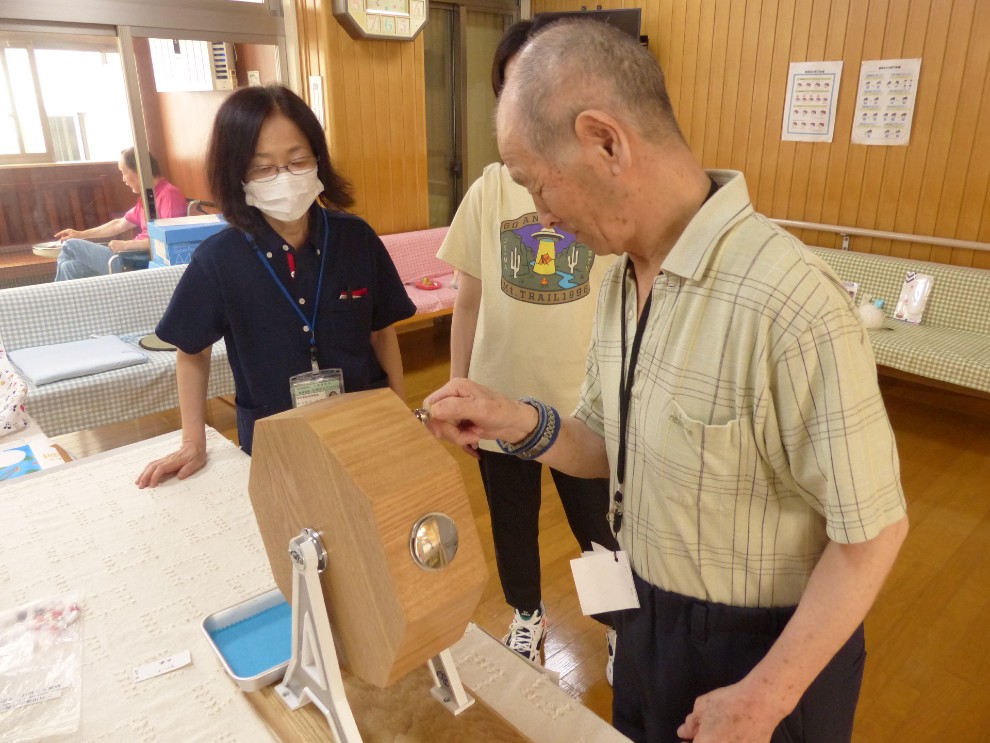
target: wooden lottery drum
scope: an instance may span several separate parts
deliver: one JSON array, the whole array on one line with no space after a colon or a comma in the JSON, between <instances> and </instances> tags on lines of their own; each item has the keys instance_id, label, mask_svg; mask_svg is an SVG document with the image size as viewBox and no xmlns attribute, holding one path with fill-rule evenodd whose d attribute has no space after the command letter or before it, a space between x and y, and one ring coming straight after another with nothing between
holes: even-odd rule
<instances>
[{"instance_id":1,"label":"wooden lottery drum","mask_svg":"<svg viewBox=\"0 0 990 743\"><path fill-rule=\"evenodd\" d=\"M489 577L461 475L455 461L389 389L341 395L257 421L249 483L250 497L277 585L288 600L292 595L292 568L288 551L289 542L305 527L319 532L329 560L320 580L343 669L378 687L388 686L461 638Z\"/></svg>"}]
</instances>

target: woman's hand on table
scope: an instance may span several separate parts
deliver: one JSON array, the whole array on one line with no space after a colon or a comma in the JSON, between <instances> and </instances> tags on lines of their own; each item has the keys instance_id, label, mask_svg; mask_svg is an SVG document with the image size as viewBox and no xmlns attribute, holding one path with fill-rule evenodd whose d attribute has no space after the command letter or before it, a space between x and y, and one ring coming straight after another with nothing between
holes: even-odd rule
<instances>
[{"instance_id":1,"label":"woman's hand on table","mask_svg":"<svg viewBox=\"0 0 990 743\"><path fill-rule=\"evenodd\" d=\"M135 482L139 488L154 487L175 474L179 480L183 480L204 467L207 462L207 456L205 443L193 443L183 442L180 449L162 458L153 461L146 466Z\"/></svg>"}]
</instances>

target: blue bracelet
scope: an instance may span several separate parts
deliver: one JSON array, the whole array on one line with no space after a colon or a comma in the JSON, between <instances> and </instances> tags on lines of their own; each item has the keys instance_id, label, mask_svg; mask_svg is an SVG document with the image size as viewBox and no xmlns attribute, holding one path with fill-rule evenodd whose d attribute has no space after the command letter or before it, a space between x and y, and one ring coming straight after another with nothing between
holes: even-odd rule
<instances>
[{"instance_id":1,"label":"blue bracelet","mask_svg":"<svg viewBox=\"0 0 990 743\"><path fill-rule=\"evenodd\" d=\"M529 460L537 458L546 452L556 441L561 425L560 415L556 409L533 398L522 398L519 402L523 402L534 408L538 414L538 422L536 427L523 441L516 444L511 444L499 439L495 441L503 452L525 460Z\"/></svg>"}]
</instances>

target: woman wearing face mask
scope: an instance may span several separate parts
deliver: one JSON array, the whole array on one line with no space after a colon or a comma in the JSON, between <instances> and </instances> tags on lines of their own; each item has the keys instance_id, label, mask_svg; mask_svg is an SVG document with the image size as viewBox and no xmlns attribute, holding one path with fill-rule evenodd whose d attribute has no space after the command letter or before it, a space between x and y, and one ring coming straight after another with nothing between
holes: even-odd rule
<instances>
[{"instance_id":1,"label":"woman wearing face mask","mask_svg":"<svg viewBox=\"0 0 990 743\"><path fill-rule=\"evenodd\" d=\"M139 487L154 486L173 473L183 479L206 465L205 412L212 343L224 337L235 382L240 448L251 453L254 421L322 395L340 369L344 388L348 392L388 386L404 400L401 357L393 324L416 312L381 241L362 219L339 211L351 205L350 186L332 167L321 125L304 101L284 86L254 87L238 90L219 107L207 155L209 185L230 227L205 240L196 250L156 331L159 337L177 347L177 376L182 424L181 449L148 464L137 480Z\"/></svg>"}]
</instances>

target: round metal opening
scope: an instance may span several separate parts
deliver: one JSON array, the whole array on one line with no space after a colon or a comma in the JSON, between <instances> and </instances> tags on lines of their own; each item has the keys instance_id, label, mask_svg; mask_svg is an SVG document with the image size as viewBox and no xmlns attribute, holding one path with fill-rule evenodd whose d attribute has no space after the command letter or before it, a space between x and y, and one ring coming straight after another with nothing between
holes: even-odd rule
<instances>
[{"instance_id":1,"label":"round metal opening","mask_svg":"<svg viewBox=\"0 0 990 743\"><path fill-rule=\"evenodd\" d=\"M425 515L418 520L413 527L410 536L410 552L415 563L420 567L426 570L436 571L441 570L453 560L458 547L458 533L454 521L445 514L433 512Z\"/></svg>"}]
</instances>

